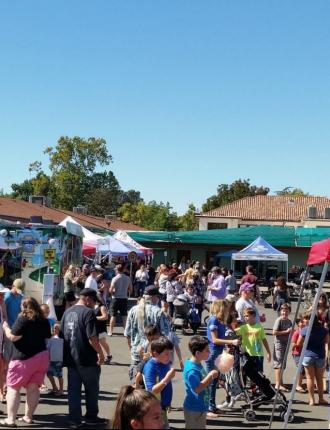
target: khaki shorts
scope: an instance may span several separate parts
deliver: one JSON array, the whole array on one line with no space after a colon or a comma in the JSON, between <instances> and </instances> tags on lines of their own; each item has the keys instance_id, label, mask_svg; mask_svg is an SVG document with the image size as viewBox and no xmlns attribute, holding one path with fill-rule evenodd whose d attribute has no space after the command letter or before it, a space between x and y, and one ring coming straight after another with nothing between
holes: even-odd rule
<instances>
[{"instance_id":1,"label":"khaki shorts","mask_svg":"<svg viewBox=\"0 0 330 430\"><path fill-rule=\"evenodd\" d=\"M187 429L206 429L206 412L197 412L189 411L184 409L185 427Z\"/></svg>"}]
</instances>

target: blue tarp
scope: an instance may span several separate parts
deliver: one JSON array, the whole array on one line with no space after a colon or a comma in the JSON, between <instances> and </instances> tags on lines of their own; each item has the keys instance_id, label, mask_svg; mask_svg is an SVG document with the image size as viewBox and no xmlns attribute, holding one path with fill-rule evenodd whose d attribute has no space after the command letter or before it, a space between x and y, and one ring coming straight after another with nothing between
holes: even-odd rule
<instances>
[{"instance_id":1,"label":"blue tarp","mask_svg":"<svg viewBox=\"0 0 330 430\"><path fill-rule=\"evenodd\" d=\"M233 260L267 260L284 261L288 261L288 255L276 249L260 236L255 240L255 241L239 252L233 254L232 257Z\"/></svg>"}]
</instances>

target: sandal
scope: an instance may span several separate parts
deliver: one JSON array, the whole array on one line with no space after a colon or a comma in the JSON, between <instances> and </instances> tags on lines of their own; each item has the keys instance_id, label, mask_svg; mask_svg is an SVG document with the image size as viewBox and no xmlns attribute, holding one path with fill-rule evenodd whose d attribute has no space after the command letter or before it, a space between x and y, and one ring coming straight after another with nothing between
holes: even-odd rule
<instances>
[{"instance_id":1,"label":"sandal","mask_svg":"<svg viewBox=\"0 0 330 430\"><path fill-rule=\"evenodd\" d=\"M323 401L320 401L316 404L318 405L327 406L330 404L325 400L321 400Z\"/></svg>"},{"instance_id":2,"label":"sandal","mask_svg":"<svg viewBox=\"0 0 330 430\"><path fill-rule=\"evenodd\" d=\"M17 427L16 423L9 423L5 420L7 419L2 419L4 420L0 420L0 426L3 427L11 428L15 428Z\"/></svg>"},{"instance_id":3,"label":"sandal","mask_svg":"<svg viewBox=\"0 0 330 430\"><path fill-rule=\"evenodd\" d=\"M304 393L307 393L307 389L306 391L303 387L297 387L296 390L296 392L302 393L306 394Z\"/></svg>"},{"instance_id":4,"label":"sandal","mask_svg":"<svg viewBox=\"0 0 330 430\"><path fill-rule=\"evenodd\" d=\"M28 424L34 424L34 421L33 420L28 418L24 416L17 419L19 420L17 421L22 422Z\"/></svg>"}]
</instances>

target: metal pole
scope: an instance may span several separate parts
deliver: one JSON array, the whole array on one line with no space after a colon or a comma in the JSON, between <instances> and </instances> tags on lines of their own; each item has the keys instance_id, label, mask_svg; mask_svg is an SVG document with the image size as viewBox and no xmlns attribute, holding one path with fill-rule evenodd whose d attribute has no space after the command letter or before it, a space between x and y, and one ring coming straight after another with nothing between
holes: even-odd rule
<instances>
[{"instance_id":1,"label":"metal pole","mask_svg":"<svg viewBox=\"0 0 330 430\"><path fill-rule=\"evenodd\" d=\"M298 316L301 303L304 289L310 271L310 267L307 267L307 269L305 272L301 285L301 287L296 310L293 321L293 327L294 329L295 322ZM279 390L279 386L276 390L276 393L273 405L272 412L269 425L269 429L271 429L278 397ZM287 358L289 351L291 347L291 339L293 334L293 330L291 330L285 352L283 363L286 363ZM280 376L280 380L282 380L282 378L284 371L284 366L282 366L281 369Z\"/></svg>"},{"instance_id":2,"label":"metal pole","mask_svg":"<svg viewBox=\"0 0 330 430\"><path fill-rule=\"evenodd\" d=\"M288 419L292 406L293 401L295 396L295 392L299 377L302 366L303 359L306 351L312 329L316 313L318 303L319 299L328 270L329 263L325 261L319 285L317 290L317 294L315 295L314 300L311 316L303 346L301 353L297 370L295 378L293 384L289 403L287 411L285 415L285 422L283 428L286 429L288 424Z\"/></svg>"}]
</instances>

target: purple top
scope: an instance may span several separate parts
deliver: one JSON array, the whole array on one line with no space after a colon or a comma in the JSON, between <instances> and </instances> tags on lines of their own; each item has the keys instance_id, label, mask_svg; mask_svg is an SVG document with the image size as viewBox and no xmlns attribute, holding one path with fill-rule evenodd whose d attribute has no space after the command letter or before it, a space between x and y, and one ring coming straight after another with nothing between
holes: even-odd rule
<instances>
[{"instance_id":1,"label":"purple top","mask_svg":"<svg viewBox=\"0 0 330 430\"><path fill-rule=\"evenodd\" d=\"M221 275L220 274L213 282L211 286L213 290L211 290L209 296L209 300L213 302L214 301L220 299L224 299L226 296L226 283L225 278Z\"/></svg>"}]
</instances>

